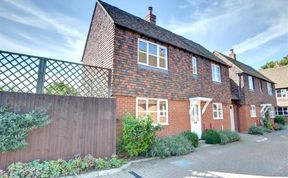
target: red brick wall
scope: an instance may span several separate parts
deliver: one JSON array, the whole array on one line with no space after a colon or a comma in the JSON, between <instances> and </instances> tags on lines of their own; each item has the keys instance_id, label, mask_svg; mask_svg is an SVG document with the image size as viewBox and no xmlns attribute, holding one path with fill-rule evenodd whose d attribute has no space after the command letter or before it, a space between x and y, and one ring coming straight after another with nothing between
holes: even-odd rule
<instances>
[{"instance_id":1,"label":"red brick wall","mask_svg":"<svg viewBox=\"0 0 288 178\"><path fill-rule=\"evenodd\" d=\"M93 15L91 24L84 52L83 59L84 64L94 65L99 67L112 68L113 59L114 43L114 33L115 25L105 11L104 11L99 3L97 3L94 14Z\"/></svg>"},{"instance_id":2,"label":"red brick wall","mask_svg":"<svg viewBox=\"0 0 288 178\"><path fill-rule=\"evenodd\" d=\"M221 66L222 74L222 83L220 84L211 81L211 61L198 57L198 70L199 74L197 79L193 78L191 60L192 54L174 47L173 46L169 46L153 39L149 39L129 30L116 26L115 37L115 56L113 68L114 72L112 85L113 95L138 96L161 98L165 98L177 100L187 99L193 96L202 96L212 98L220 102L226 103L230 103L230 86L228 70L227 66ZM149 69L144 69L138 66L138 38L142 38L155 43L168 47L168 71L157 71Z\"/></svg>"},{"instance_id":3,"label":"red brick wall","mask_svg":"<svg viewBox=\"0 0 288 178\"><path fill-rule=\"evenodd\" d=\"M164 130L157 133L158 136L162 136L173 135L180 133L184 131L191 130L190 121L189 109L190 105L188 100L168 100L168 121L169 125L164 126ZM223 109L224 119L216 120L213 119L212 110L212 103L210 103L207 108L205 113L202 116L202 131L204 131L204 128L209 129L211 128L220 130L223 129L230 129L230 115L229 104L223 104ZM130 113L136 116L136 97L116 96L116 106L117 128L117 136L121 136L122 132L121 131L121 119L126 113ZM202 109L205 103L202 103Z\"/></svg>"},{"instance_id":4,"label":"red brick wall","mask_svg":"<svg viewBox=\"0 0 288 178\"><path fill-rule=\"evenodd\" d=\"M251 127L251 126L256 124L258 125L260 118L260 106L257 106L256 104L256 116L258 117L251 117L250 114L250 105L241 105L241 106L239 109L240 114L241 112L240 116L239 121L240 119L240 132L244 132L248 131L249 127Z\"/></svg>"}]
</instances>

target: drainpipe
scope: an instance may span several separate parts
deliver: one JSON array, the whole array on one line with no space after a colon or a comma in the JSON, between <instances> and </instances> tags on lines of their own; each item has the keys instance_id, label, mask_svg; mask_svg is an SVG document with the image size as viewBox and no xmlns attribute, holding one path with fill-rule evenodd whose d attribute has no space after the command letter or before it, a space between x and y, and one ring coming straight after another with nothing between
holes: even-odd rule
<instances>
[{"instance_id":1,"label":"drainpipe","mask_svg":"<svg viewBox=\"0 0 288 178\"><path fill-rule=\"evenodd\" d=\"M239 101L237 103L237 119L238 117L237 122L237 128L240 133L240 127L241 129L240 124L240 114L239 110L241 106L241 83L242 85L241 79L241 75L242 74L238 73L239 82L238 89L238 95Z\"/></svg>"}]
</instances>

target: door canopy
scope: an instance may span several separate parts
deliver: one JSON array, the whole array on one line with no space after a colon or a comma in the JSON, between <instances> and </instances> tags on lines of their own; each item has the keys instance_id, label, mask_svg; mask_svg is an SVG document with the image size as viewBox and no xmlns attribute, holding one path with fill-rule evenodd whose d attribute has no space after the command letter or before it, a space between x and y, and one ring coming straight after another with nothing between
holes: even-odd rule
<instances>
[{"instance_id":1,"label":"door canopy","mask_svg":"<svg viewBox=\"0 0 288 178\"><path fill-rule=\"evenodd\" d=\"M201 104L201 101L205 102L205 104L202 110L201 114L204 114L209 104L212 100L212 98L200 97L191 97L193 98L189 98L190 104L190 112L189 110L190 116L192 111L191 110L195 102L200 102Z\"/></svg>"}]
</instances>

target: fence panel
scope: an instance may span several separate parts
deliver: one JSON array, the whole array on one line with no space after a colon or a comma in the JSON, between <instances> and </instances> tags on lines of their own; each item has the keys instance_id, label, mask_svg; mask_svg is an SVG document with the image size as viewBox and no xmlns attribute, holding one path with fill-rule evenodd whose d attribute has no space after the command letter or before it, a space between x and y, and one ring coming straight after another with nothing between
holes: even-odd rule
<instances>
[{"instance_id":1,"label":"fence panel","mask_svg":"<svg viewBox=\"0 0 288 178\"><path fill-rule=\"evenodd\" d=\"M97 97L109 97L110 95L111 70L109 69L86 65L64 61L16 53L4 51L0 51L0 91L9 91L29 93L49 94L58 95L74 96Z\"/></svg>"},{"instance_id":2,"label":"fence panel","mask_svg":"<svg viewBox=\"0 0 288 178\"><path fill-rule=\"evenodd\" d=\"M115 112L115 99L111 98L95 98L85 97L59 96L36 94L5 92L0 92L0 105L8 105L14 108L20 108L22 112L28 112L32 110L36 107L50 107L48 114L52 121L49 125L29 132L27 140L29 144L28 147L20 151L4 153L0 154L0 169L4 169L10 164L14 162L25 162L37 159L43 160L48 159L56 159L60 158L65 159L69 159L78 154L84 155L91 154L96 157L108 157L115 154L116 144L116 133L115 129L116 125Z\"/></svg>"}]
</instances>

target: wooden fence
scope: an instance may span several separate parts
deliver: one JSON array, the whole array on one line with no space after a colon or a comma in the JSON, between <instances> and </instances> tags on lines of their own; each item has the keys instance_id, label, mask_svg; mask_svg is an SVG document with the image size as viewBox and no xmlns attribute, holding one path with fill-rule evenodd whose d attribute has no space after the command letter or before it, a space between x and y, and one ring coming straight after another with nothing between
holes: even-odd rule
<instances>
[{"instance_id":1,"label":"wooden fence","mask_svg":"<svg viewBox=\"0 0 288 178\"><path fill-rule=\"evenodd\" d=\"M0 92L0 105L8 105L14 108L20 108L22 112L28 112L32 110L36 107L50 107L48 114L52 121L49 125L29 132L28 141L29 145L24 149L19 151L0 154L0 169L4 169L10 164L14 162L25 162L37 159L43 160L48 159L56 159L60 158L65 159L69 159L78 154L84 155L91 154L96 157L108 157L116 153L116 134L115 103L115 99L111 98L97 98L47 95L39 94L16 93Z\"/></svg>"}]
</instances>

